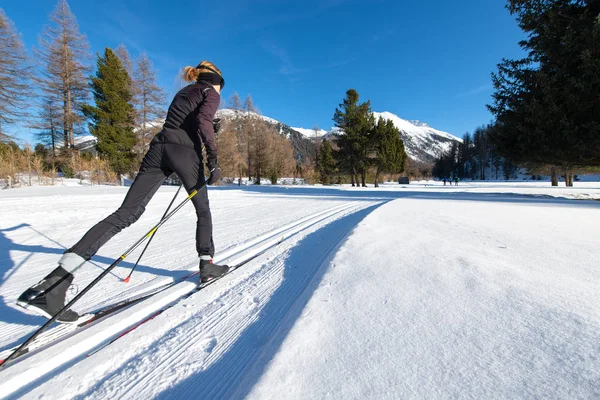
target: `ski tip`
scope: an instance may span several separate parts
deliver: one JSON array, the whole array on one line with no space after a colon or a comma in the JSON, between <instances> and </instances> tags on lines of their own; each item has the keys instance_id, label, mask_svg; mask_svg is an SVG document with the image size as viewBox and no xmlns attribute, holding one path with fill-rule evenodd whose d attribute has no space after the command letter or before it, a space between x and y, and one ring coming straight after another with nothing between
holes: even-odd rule
<instances>
[{"instance_id":1,"label":"ski tip","mask_svg":"<svg viewBox=\"0 0 600 400\"><path fill-rule=\"evenodd\" d=\"M124 284L125 283L129 283L130 279L130 276L129 276L123 279Z\"/></svg>"},{"instance_id":2,"label":"ski tip","mask_svg":"<svg viewBox=\"0 0 600 400\"><path fill-rule=\"evenodd\" d=\"M0 365L4 364L5 359L4 361L4 359L0 359Z\"/></svg>"}]
</instances>

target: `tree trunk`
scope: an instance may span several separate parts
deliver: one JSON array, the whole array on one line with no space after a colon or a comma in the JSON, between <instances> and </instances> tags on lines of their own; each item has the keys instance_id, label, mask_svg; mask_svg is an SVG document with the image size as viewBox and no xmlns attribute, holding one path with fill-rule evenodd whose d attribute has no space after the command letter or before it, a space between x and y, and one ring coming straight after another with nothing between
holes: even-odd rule
<instances>
[{"instance_id":1,"label":"tree trunk","mask_svg":"<svg viewBox=\"0 0 600 400\"><path fill-rule=\"evenodd\" d=\"M377 188L379 187L378 182L379 177L380 173L379 167L378 169L377 167L375 178L375 182L374 186Z\"/></svg>"},{"instance_id":2,"label":"tree trunk","mask_svg":"<svg viewBox=\"0 0 600 400\"><path fill-rule=\"evenodd\" d=\"M51 123L51 134L52 152L52 157L56 157L56 152L55 135L54 124L52 120Z\"/></svg>"},{"instance_id":3,"label":"tree trunk","mask_svg":"<svg viewBox=\"0 0 600 400\"><path fill-rule=\"evenodd\" d=\"M573 187L573 181L574 175L572 172L568 172L566 176L565 182L567 187Z\"/></svg>"},{"instance_id":4,"label":"tree trunk","mask_svg":"<svg viewBox=\"0 0 600 400\"><path fill-rule=\"evenodd\" d=\"M551 185L554 186L558 186L558 178L557 169L555 165L552 165L551 168Z\"/></svg>"}]
</instances>

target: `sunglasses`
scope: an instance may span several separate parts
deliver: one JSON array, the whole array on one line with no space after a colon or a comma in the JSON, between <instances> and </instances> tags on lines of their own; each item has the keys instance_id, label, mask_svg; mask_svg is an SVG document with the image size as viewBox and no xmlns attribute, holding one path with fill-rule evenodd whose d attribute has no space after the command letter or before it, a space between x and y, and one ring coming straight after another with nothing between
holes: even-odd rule
<instances>
[{"instance_id":1,"label":"sunglasses","mask_svg":"<svg viewBox=\"0 0 600 400\"><path fill-rule=\"evenodd\" d=\"M220 77L220 81L219 83L221 90L222 90L225 85L225 82L223 77L215 70L209 67L204 65L201 65L196 68L200 69L204 69L208 70L217 75Z\"/></svg>"}]
</instances>

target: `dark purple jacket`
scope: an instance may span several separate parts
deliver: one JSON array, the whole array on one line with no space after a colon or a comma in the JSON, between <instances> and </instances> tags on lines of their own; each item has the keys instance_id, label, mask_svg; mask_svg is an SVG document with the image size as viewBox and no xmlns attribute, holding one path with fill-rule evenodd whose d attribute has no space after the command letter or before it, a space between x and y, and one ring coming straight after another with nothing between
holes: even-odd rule
<instances>
[{"instance_id":1,"label":"dark purple jacket","mask_svg":"<svg viewBox=\"0 0 600 400\"><path fill-rule=\"evenodd\" d=\"M203 144L206 149L208 165L210 167L217 163L217 149L212 121L220 103L220 95L209 82L201 81L182 88L175 96L169 108L163 128L153 139L153 143L171 143L195 148L200 154Z\"/></svg>"}]
</instances>

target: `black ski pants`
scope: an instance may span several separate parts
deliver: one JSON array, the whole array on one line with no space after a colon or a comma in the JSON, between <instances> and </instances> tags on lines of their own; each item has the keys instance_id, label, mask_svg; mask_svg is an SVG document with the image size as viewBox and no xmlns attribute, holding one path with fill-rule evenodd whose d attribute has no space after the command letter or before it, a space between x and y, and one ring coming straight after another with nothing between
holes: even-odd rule
<instances>
[{"instance_id":1,"label":"black ski pants","mask_svg":"<svg viewBox=\"0 0 600 400\"><path fill-rule=\"evenodd\" d=\"M149 150L144 158L139 171L122 204L114 213L98 223L87 232L80 241L67 251L76 253L88 261L109 239L139 219L145 210L146 205L165 180L175 171L189 194L201 186L205 180L201 155L193 148L177 144L161 143L152 143ZM196 210L197 216L196 243L198 254L214 256L214 245L212 237L212 222L206 186L191 199Z\"/></svg>"}]
</instances>

